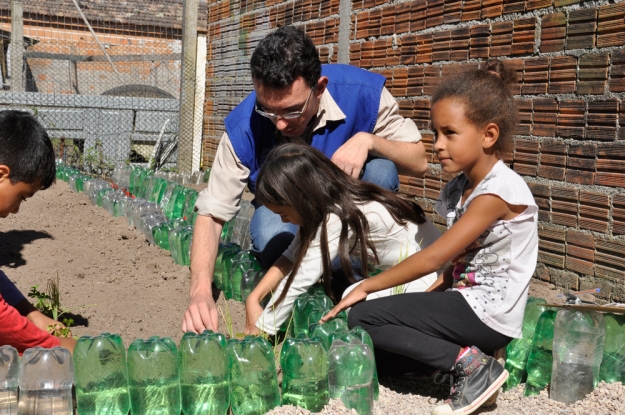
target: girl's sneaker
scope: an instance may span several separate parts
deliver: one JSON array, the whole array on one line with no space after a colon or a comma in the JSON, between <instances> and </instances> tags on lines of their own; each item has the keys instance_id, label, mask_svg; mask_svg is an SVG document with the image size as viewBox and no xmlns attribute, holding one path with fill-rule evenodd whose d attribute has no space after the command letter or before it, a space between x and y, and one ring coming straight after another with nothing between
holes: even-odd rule
<instances>
[{"instance_id":1,"label":"girl's sneaker","mask_svg":"<svg viewBox=\"0 0 625 415\"><path fill-rule=\"evenodd\" d=\"M449 397L444 404L437 406L431 411L432 415L453 414L469 414L475 411L495 394L507 379L508 373L500 363L492 357L486 355L477 348L473 346L464 356L455 363L451 373L453 378Z\"/></svg>"}]
</instances>

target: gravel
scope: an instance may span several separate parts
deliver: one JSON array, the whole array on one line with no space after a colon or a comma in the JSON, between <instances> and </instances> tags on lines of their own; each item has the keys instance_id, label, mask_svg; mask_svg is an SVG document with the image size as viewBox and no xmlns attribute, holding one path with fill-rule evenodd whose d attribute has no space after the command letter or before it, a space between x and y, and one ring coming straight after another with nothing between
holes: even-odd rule
<instances>
[{"instance_id":1,"label":"gravel","mask_svg":"<svg viewBox=\"0 0 625 415\"><path fill-rule=\"evenodd\" d=\"M619 383L608 384L601 382L594 391L584 399L570 405L554 401L548 398L548 394L546 390L535 396L523 397L523 384L517 387L499 395L496 404L481 408L474 414L490 414L494 415L513 414L525 414L538 415L545 414L582 415L625 414L625 387ZM446 398L449 385L436 385L431 382L422 382L408 381L392 378L381 379L380 395L374 409L374 415L399 414L429 415L432 408ZM356 415L355 410L347 409L339 400L331 400L320 413L326 415ZM291 406L282 406L267 413L272 415L293 414L304 415L312 412Z\"/></svg>"}]
</instances>

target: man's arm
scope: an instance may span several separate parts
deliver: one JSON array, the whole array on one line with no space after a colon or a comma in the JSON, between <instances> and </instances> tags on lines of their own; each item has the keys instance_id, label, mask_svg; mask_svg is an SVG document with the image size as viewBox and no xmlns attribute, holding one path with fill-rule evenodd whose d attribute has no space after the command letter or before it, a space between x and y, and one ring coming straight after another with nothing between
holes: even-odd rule
<instances>
[{"instance_id":1,"label":"man's arm","mask_svg":"<svg viewBox=\"0 0 625 415\"><path fill-rule=\"evenodd\" d=\"M185 313L182 328L183 332L190 331L200 333L206 328L218 332L218 315L212 291L212 278L218 249L219 239L224 222L209 216L202 216L198 215L194 228L193 241L191 249L191 276L190 299L189 305Z\"/></svg>"},{"instance_id":2,"label":"man's arm","mask_svg":"<svg viewBox=\"0 0 625 415\"><path fill-rule=\"evenodd\" d=\"M428 165L427 156L417 127L411 119L402 117L399 113L399 107L395 99L386 88L382 89L378 118L372 134L362 132L355 135L336 151L331 160L353 177L358 177L369 155L384 158L394 162L400 174L421 177L427 172Z\"/></svg>"},{"instance_id":3,"label":"man's arm","mask_svg":"<svg viewBox=\"0 0 625 415\"><path fill-rule=\"evenodd\" d=\"M242 194L245 188L249 174L249 169L242 165L238 159L230 142L228 135L224 132L216 153L207 188L201 192L195 206L198 214L194 228L193 240L191 252L191 276L190 299L188 307L183 318L182 331L201 332L205 329L218 330L217 310L212 294L212 279L218 248L219 240L224 222L230 220L237 214Z\"/></svg>"}]
</instances>

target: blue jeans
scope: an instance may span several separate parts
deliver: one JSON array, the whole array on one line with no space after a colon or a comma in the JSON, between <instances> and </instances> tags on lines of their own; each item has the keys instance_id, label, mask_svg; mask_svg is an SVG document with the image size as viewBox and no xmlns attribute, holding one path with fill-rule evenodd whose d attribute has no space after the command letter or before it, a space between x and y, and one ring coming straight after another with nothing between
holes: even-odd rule
<instances>
[{"instance_id":1,"label":"blue jeans","mask_svg":"<svg viewBox=\"0 0 625 415\"><path fill-rule=\"evenodd\" d=\"M275 214L263 206L258 206L250 222L250 232L252 244L252 251L266 270L286 251L292 241L299 226L288 223L283 223L279 215ZM394 163L390 160L378 158L372 158L365 163L361 179L392 191L397 191L399 187L399 181L397 169Z\"/></svg>"}]
</instances>

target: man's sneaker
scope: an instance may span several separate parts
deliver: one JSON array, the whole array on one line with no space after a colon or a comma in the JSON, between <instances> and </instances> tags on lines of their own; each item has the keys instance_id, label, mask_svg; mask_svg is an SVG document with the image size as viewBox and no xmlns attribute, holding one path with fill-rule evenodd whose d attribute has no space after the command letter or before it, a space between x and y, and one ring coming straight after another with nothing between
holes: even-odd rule
<instances>
[{"instance_id":1,"label":"man's sneaker","mask_svg":"<svg viewBox=\"0 0 625 415\"><path fill-rule=\"evenodd\" d=\"M471 414L491 398L499 389L507 379L508 373L498 361L484 354L476 347L472 347L465 355L455 363L451 373L453 377L449 398L442 404L432 409L432 415L455 414Z\"/></svg>"}]
</instances>

